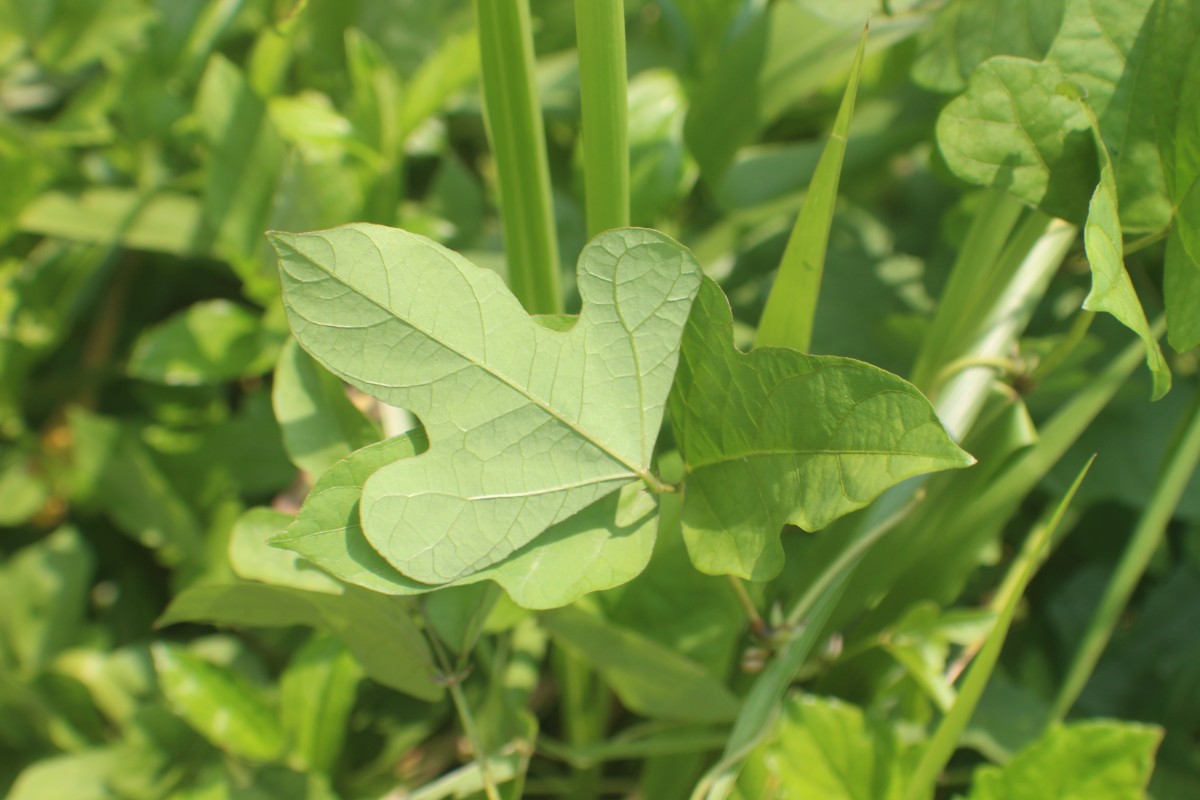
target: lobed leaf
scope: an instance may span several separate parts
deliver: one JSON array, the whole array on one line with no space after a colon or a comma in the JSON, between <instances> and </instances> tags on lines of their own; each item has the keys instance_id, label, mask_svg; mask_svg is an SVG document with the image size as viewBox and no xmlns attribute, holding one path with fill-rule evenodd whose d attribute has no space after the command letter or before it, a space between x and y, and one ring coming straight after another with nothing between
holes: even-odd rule
<instances>
[{"instance_id":1,"label":"lobed leaf","mask_svg":"<svg viewBox=\"0 0 1200 800\"><path fill-rule=\"evenodd\" d=\"M501 562L546 530L622 487L641 479L651 483L650 459L678 358L678 344L701 274L690 253L660 233L637 229L609 231L594 239L580 255L578 284L584 307L569 331L555 332L533 321L496 275L416 234L370 225L352 225L319 233L271 235L280 259L285 306L298 343L336 374L388 404L409 409L420 417L431 443L428 452L379 467L363 486L360 511L365 539L397 570L421 584L447 584Z\"/></svg>"},{"instance_id":2,"label":"lobed leaf","mask_svg":"<svg viewBox=\"0 0 1200 800\"><path fill-rule=\"evenodd\" d=\"M809 356L784 348L760 348L744 355L733 347L731 309L716 283L704 281L685 334L676 385L671 398L672 420L686 469L683 522L685 540L696 568L714 574L728 573L760 582L777 576L784 558L779 533L785 522L816 531L841 516L866 505L888 487L920 473L968 466L974 460L949 439L929 404L915 387L887 372L851 359Z\"/></svg>"},{"instance_id":3,"label":"lobed leaf","mask_svg":"<svg viewBox=\"0 0 1200 800\"><path fill-rule=\"evenodd\" d=\"M502 562L446 585L462 585L488 579L501 584L518 604L528 608L549 608L568 604L586 593L610 588L632 579L647 565L654 543L656 528L655 502L633 483L619 493L604 498L578 514L554 526ZM341 580L387 594L404 595L428 592L440 587L416 582L394 569L371 545L362 532L359 508L360 489L368 476L382 467L417 455L427 448L424 432L416 431L365 448L340 461L318 480L294 523L272 540L272 544L294 551Z\"/></svg>"},{"instance_id":4,"label":"lobed leaf","mask_svg":"<svg viewBox=\"0 0 1200 800\"><path fill-rule=\"evenodd\" d=\"M1096 183L1096 161L1089 121L1079 103L1057 92L1067 77L1054 65L1004 55L986 60L973 72L966 92L947 105L937 123L937 142L951 170L970 183L1003 189L1054 216L1073 221L1083 220L1090 190Z\"/></svg>"}]
</instances>

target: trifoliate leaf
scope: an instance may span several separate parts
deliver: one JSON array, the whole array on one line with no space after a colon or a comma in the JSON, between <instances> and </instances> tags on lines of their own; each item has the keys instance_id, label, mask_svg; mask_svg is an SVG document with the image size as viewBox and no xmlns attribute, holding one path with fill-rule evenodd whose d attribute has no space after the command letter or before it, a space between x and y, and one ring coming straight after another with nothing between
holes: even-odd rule
<instances>
[{"instance_id":1,"label":"trifoliate leaf","mask_svg":"<svg viewBox=\"0 0 1200 800\"><path fill-rule=\"evenodd\" d=\"M601 233L582 252L577 275L583 310L575 325L565 332L552 331L531 319L497 276L422 237L399 230L359 224L311 234L271 234L279 255L285 306L298 343L334 373L386 403L411 410L420 418L431 442L428 452L381 467L364 485L360 511L365 539L397 570L423 584L447 584L502 561L550 527L633 481L656 482L648 468L678 358L679 340L700 280L699 266L685 249L656 231L629 229Z\"/></svg>"},{"instance_id":2,"label":"trifoliate leaf","mask_svg":"<svg viewBox=\"0 0 1200 800\"><path fill-rule=\"evenodd\" d=\"M733 347L731 307L716 284L706 279L696 302L684 338L676 385L671 398L672 421L686 468L683 523L688 550L698 569L715 574L728 573L758 581L776 577L784 559L779 534L785 522L816 531L842 515L866 505L888 487L917 474L966 466L974 460L949 439L929 404L916 388L888 372L850 359L810 356L785 348L761 348L744 355Z\"/></svg>"}]
</instances>

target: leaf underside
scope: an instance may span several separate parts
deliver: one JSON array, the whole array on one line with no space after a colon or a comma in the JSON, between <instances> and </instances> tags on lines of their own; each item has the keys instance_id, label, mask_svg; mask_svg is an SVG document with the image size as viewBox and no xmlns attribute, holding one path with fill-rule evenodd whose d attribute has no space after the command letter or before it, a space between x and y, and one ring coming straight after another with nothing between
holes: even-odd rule
<instances>
[{"instance_id":1,"label":"leaf underside","mask_svg":"<svg viewBox=\"0 0 1200 800\"><path fill-rule=\"evenodd\" d=\"M541 610L569 604L583 594L610 588L632 579L646 567L653 549L657 526L656 503L647 492L632 484L552 527L503 561L449 584L457 586L490 579L501 585L519 606ZM364 480L381 467L418 454L426 448L425 434L419 431L371 445L338 462L318 480L295 521L271 543L297 553L339 579L383 594L414 595L443 587L417 582L397 571L366 541L359 518L359 498Z\"/></svg>"},{"instance_id":2,"label":"leaf underside","mask_svg":"<svg viewBox=\"0 0 1200 800\"><path fill-rule=\"evenodd\" d=\"M678 358L679 341L700 281L700 269L689 252L663 235L642 229L611 230L594 239L580 255L578 281L583 311L569 331L553 331L530 318L496 275L416 234L359 223L313 234L271 234L279 256L285 307L298 343L331 371L385 403L410 410L420 418L429 439L429 451L380 466L364 483L359 508L365 540L396 570L418 583L434 586L464 579L503 561L548 529L625 486L648 477L651 456Z\"/></svg>"}]
</instances>

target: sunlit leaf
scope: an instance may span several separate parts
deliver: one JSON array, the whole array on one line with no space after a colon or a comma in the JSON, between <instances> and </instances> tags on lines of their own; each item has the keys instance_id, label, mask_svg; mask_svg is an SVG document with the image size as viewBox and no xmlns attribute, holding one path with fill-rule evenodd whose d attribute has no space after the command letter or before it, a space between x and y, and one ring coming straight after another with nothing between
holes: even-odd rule
<instances>
[{"instance_id":1,"label":"sunlit leaf","mask_svg":"<svg viewBox=\"0 0 1200 800\"><path fill-rule=\"evenodd\" d=\"M730 307L717 285L705 280L685 333L676 386L672 396L672 421L686 468L683 516L684 533L694 564L705 573L728 573L758 581L776 577L784 559L778 534L785 523L816 531L841 516L867 504L888 487L917 474L966 466L974 461L947 437L927 400L913 387L894 375L850 359L808 356L785 348L760 348L744 355L733 348Z\"/></svg>"},{"instance_id":2,"label":"sunlit leaf","mask_svg":"<svg viewBox=\"0 0 1200 800\"><path fill-rule=\"evenodd\" d=\"M1160 730L1151 726L1104 721L1094 721L1054 727L1041 738L1019 753L1004 767L983 766L976 770L974 784L967 800L1006 800L1017 797L1044 800L1137 800L1145 796L1145 788L1154 767L1154 754L1162 734Z\"/></svg>"},{"instance_id":3,"label":"sunlit leaf","mask_svg":"<svg viewBox=\"0 0 1200 800\"><path fill-rule=\"evenodd\" d=\"M140 379L172 385L194 385L220 382L264 372L269 368L279 344L263 327L258 315L243 307L226 300L210 300L197 303L157 326L144 331L134 346L127 368L129 374Z\"/></svg>"},{"instance_id":4,"label":"sunlit leaf","mask_svg":"<svg viewBox=\"0 0 1200 800\"><path fill-rule=\"evenodd\" d=\"M699 268L688 252L661 234L635 229L603 233L581 254L579 270L583 309L577 323L563 334L534 323L497 277L424 238L394 229L356 224L313 235L273 234L281 265L285 303L298 342L333 372L388 404L409 409L419 416L431 442L428 452L383 467L365 482L361 503L364 536L389 563L418 582L444 584L501 561L550 527L625 485L646 479L678 353L678 341L699 280Z\"/></svg>"},{"instance_id":5,"label":"sunlit leaf","mask_svg":"<svg viewBox=\"0 0 1200 800\"><path fill-rule=\"evenodd\" d=\"M442 691L432 680L433 661L424 638L409 617L410 610L404 598L390 597L349 587L340 596L251 582L236 583L203 584L190 587L177 595L157 623L161 626L187 621L208 622L219 625L271 627L301 625L320 628L337 636L353 654L368 675L381 684L426 700L437 699Z\"/></svg>"},{"instance_id":6,"label":"sunlit leaf","mask_svg":"<svg viewBox=\"0 0 1200 800\"><path fill-rule=\"evenodd\" d=\"M862 709L835 699L798 694L785 701L782 715L770 739L756 750L747 761L733 797L742 800L772 796L823 798L827 800L896 800L902 796L905 770L904 757L907 748L896 730L884 721L865 714Z\"/></svg>"},{"instance_id":7,"label":"sunlit leaf","mask_svg":"<svg viewBox=\"0 0 1200 800\"><path fill-rule=\"evenodd\" d=\"M447 585L459 585L489 579L501 584L520 605L531 608L545 608L565 605L585 593L610 588L633 578L645 567L653 547L655 532L655 503L634 484L621 492L605 498L555 526L501 562ZM419 432L390 439L359 451L335 465L318 480L295 522L271 542L295 552L342 580L388 594L414 594L430 591L438 587L414 581L393 568L365 539L359 517L359 498L363 482L376 470L426 450L425 437Z\"/></svg>"},{"instance_id":8,"label":"sunlit leaf","mask_svg":"<svg viewBox=\"0 0 1200 800\"><path fill-rule=\"evenodd\" d=\"M233 754L258 761L270 761L280 755L284 745L283 733L276 716L251 689L222 668L178 647L159 643L154 646L153 655L161 689L171 705L181 717L215 746Z\"/></svg>"}]
</instances>

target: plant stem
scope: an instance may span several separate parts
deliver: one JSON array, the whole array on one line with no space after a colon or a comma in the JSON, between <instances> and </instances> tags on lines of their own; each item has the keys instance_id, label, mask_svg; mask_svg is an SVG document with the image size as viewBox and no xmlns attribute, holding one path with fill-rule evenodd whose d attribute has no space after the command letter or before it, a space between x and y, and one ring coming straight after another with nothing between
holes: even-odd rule
<instances>
[{"instance_id":1,"label":"plant stem","mask_svg":"<svg viewBox=\"0 0 1200 800\"><path fill-rule=\"evenodd\" d=\"M494 154L504 227L509 283L514 294L531 314L555 314L563 312L558 249L543 123L534 74L534 60L528 0L474 0L480 39L481 65L485 116Z\"/></svg>"},{"instance_id":2,"label":"plant stem","mask_svg":"<svg viewBox=\"0 0 1200 800\"><path fill-rule=\"evenodd\" d=\"M741 579L734 575L726 575L738 600L750 623L752 632L761 637L767 633L768 627L760 614Z\"/></svg>"},{"instance_id":3,"label":"plant stem","mask_svg":"<svg viewBox=\"0 0 1200 800\"><path fill-rule=\"evenodd\" d=\"M500 795L488 761L488 757L477 728L467 700L462 690L461 680L435 630L429 615L422 609L425 619L426 633L439 667L443 674L447 687L465 733L471 746L473 758L478 766L484 785L487 800L500 800Z\"/></svg>"},{"instance_id":4,"label":"plant stem","mask_svg":"<svg viewBox=\"0 0 1200 800\"><path fill-rule=\"evenodd\" d=\"M1183 420L1183 433L1175 441L1162 466L1151 497L1140 518L1128 545L1084 635L1052 708L1051 720L1062 720L1075 702L1095 668L1132 594L1161 542L1167 526L1200 460L1200 392Z\"/></svg>"},{"instance_id":5,"label":"plant stem","mask_svg":"<svg viewBox=\"0 0 1200 800\"><path fill-rule=\"evenodd\" d=\"M1051 374L1063 364L1075 349L1084 339L1095 316L1095 312L1080 310L1077 314L1067 334L1035 368L1032 377L1033 383L1038 383L1047 376Z\"/></svg>"},{"instance_id":6,"label":"plant stem","mask_svg":"<svg viewBox=\"0 0 1200 800\"><path fill-rule=\"evenodd\" d=\"M1006 375L1015 375L1020 373L1022 368L1020 363L1011 358L980 356L976 357L966 356L952 361L940 370L933 383L934 388L939 387L960 372L968 368L984 366L993 368Z\"/></svg>"},{"instance_id":7,"label":"plant stem","mask_svg":"<svg viewBox=\"0 0 1200 800\"><path fill-rule=\"evenodd\" d=\"M628 226L630 222L630 186L627 117L628 110L624 13L624 4L618 0L576 0L575 5L582 113L582 142L588 235L594 236L605 230Z\"/></svg>"}]
</instances>

